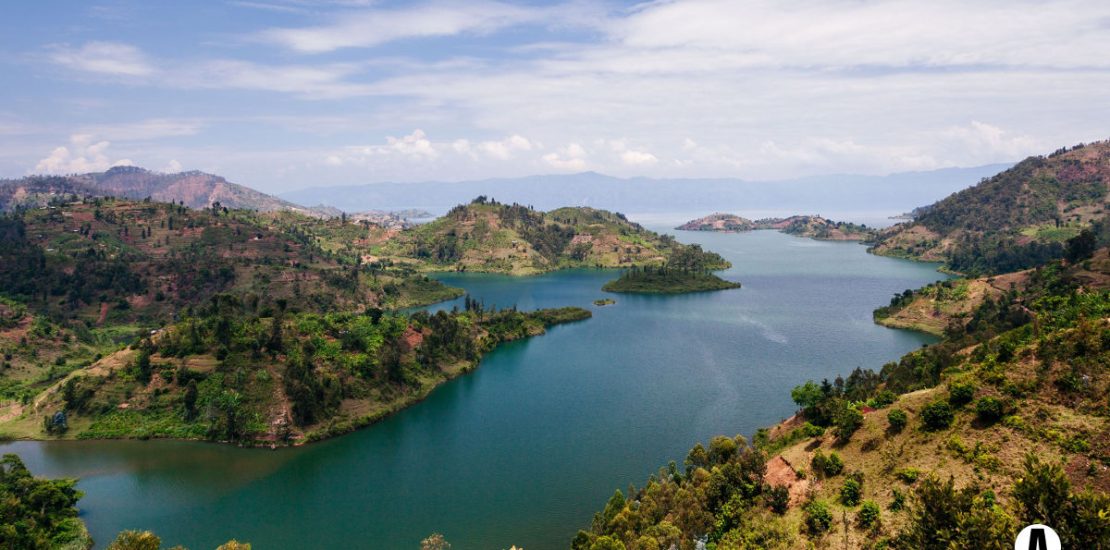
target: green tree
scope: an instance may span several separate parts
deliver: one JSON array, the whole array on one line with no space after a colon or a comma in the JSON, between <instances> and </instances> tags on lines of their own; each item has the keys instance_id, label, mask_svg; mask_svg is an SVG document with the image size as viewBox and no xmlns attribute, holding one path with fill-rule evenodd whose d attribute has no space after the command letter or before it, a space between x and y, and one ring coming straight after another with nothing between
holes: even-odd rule
<instances>
[{"instance_id":1,"label":"green tree","mask_svg":"<svg viewBox=\"0 0 1110 550\"><path fill-rule=\"evenodd\" d=\"M927 430L934 431L945 429L949 427L954 419L954 414L951 407L948 402L942 401L934 401L923 408L921 412L921 418L924 426Z\"/></svg>"},{"instance_id":2,"label":"green tree","mask_svg":"<svg viewBox=\"0 0 1110 550\"><path fill-rule=\"evenodd\" d=\"M887 413L887 418L890 430L894 432L901 432L907 424L908 418L906 412L900 409L892 409Z\"/></svg>"},{"instance_id":3,"label":"green tree","mask_svg":"<svg viewBox=\"0 0 1110 550\"><path fill-rule=\"evenodd\" d=\"M119 533L114 541L108 545L107 550L161 550L161 539L149 531L142 531L126 530Z\"/></svg>"}]
</instances>

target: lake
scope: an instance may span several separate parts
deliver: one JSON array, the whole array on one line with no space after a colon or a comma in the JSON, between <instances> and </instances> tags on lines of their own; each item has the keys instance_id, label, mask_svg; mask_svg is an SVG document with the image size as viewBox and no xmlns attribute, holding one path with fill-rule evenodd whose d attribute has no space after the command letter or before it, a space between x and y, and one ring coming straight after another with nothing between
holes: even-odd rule
<instances>
[{"instance_id":1,"label":"lake","mask_svg":"<svg viewBox=\"0 0 1110 550\"><path fill-rule=\"evenodd\" d=\"M80 477L82 516L101 548L123 529L153 529L167 545L182 544L195 550L210 549L231 538L252 542L255 548L418 548L422 537L441 531L455 550L507 548L514 544L530 550L563 549L617 488L638 485L670 460L681 462L690 447L716 434L751 434L794 413L789 390L805 380L846 375L856 366L875 368L933 340L926 335L874 326L870 313L897 292L944 278L932 265L872 256L859 244L813 241L766 230L744 234L676 233L680 241L700 243L734 263L722 276L743 282L743 289L679 296L613 295L616 305L594 307L593 300L606 296L599 288L616 273L579 269L526 278L472 274L441 275L443 282L464 288L488 305L526 309L572 305L593 309L593 319L551 329L547 335L504 345L484 358L478 370L438 388L428 399L380 423L347 436L295 449L269 451L202 443L158 441L16 442L0 445L0 452L18 452L36 475ZM462 300L433 307L452 308Z\"/></svg>"}]
</instances>

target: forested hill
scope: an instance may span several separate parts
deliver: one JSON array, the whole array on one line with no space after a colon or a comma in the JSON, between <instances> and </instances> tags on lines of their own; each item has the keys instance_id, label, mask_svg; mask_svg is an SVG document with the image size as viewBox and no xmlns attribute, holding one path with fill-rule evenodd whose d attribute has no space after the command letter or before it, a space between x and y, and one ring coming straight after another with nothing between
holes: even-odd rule
<instances>
[{"instance_id":1,"label":"forested hill","mask_svg":"<svg viewBox=\"0 0 1110 550\"><path fill-rule=\"evenodd\" d=\"M317 216L322 215L315 211L244 186L229 182L223 177L196 171L168 174L154 172L136 167L125 166L112 168L104 172L65 176L30 176L16 180L0 180L0 211L9 211L19 207L35 207L45 205L60 196L91 197L116 197L140 200L146 198L161 202L169 202L197 209L207 208L217 203L228 208L253 210L265 212L288 211Z\"/></svg>"},{"instance_id":2,"label":"forested hill","mask_svg":"<svg viewBox=\"0 0 1110 550\"><path fill-rule=\"evenodd\" d=\"M983 281L996 290L985 291L964 280L899 295L879 316L891 317L936 306L937 315L946 317L943 341L910 353L876 371L858 368L845 378L800 384L790 393L800 413L772 429L759 431L751 443L742 437L714 437L707 447L697 443L681 465L673 462L627 493L618 490L570 544L574 550L618 549L863 548L955 548L1010 549L1020 528L1036 522L1056 529L1065 548L1106 548L1110 537L1110 382L1110 251L1085 247L1066 261L1053 261L1024 272ZM965 307L952 307L953 301L966 301Z\"/></svg>"},{"instance_id":3,"label":"forested hill","mask_svg":"<svg viewBox=\"0 0 1110 550\"><path fill-rule=\"evenodd\" d=\"M0 419L9 417L62 378L116 352L121 347L222 300L233 300L243 312L266 316L279 309L299 313L397 309L455 298L463 293L403 267L363 264L359 256L318 246L312 233L324 227L352 230L360 227L340 220L319 220L290 213L270 214L219 208L197 210L166 203L109 199L87 199L0 216L0 408Z\"/></svg>"},{"instance_id":4,"label":"forested hill","mask_svg":"<svg viewBox=\"0 0 1110 550\"><path fill-rule=\"evenodd\" d=\"M868 241L875 237L877 231L864 225L845 222L837 222L815 215L796 215L783 218L764 218L753 221L736 215L724 213L716 213L687 222L677 227L678 230L696 231L737 232L756 230L777 230L793 235L823 240L839 240Z\"/></svg>"},{"instance_id":5,"label":"forested hill","mask_svg":"<svg viewBox=\"0 0 1110 550\"><path fill-rule=\"evenodd\" d=\"M999 273L1027 268L1049 260L1062 257L1067 239L1075 237L1094 220L1106 218L1110 211L1110 142L1104 141L1059 150L1046 157L1032 157L1003 172L920 210L912 222L897 225L882 233L873 251L881 254L944 262L955 271L970 273Z\"/></svg>"},{"instance_id":6,"label":"forested hill","mask_svg":"<svg viewBox=\"0 0 1110 550\"><path fill-rule=\"evenodd\" d=\"M652 232L616 213L584 207L569 207L543 212L518 204L503 204L480 196L471 203L457 206L438 220L401 232L371 228L371 254L399 262L415 262L427 270L457 270L530 274L571 267L602 267L609 268L664 264L680 250L698 254L702 265L709 269L724 269L729 264L719 255L676 242L673 237Z\"/></svg>"}]
</instances>

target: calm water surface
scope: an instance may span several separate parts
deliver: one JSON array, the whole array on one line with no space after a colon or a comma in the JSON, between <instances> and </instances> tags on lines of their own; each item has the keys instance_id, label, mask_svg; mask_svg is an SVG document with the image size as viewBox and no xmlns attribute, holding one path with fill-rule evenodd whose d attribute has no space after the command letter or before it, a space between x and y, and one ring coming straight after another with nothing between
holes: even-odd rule
<instances>
[{"instance_id":1,"label":"calm water surface","mask_svg":"<svg viewBox=\"0 0 1110 550\"><path fill-rule=\"evenodd\" d=\"M612 271L569 271L528 278L467 274L440 277L490 304L526 309L571 305L593 308L592 320L553 328L547 335L503 346L487 356L477 372L442 386L425 401L365 430L326 442L284 451L247 450L205 443L104 441L3 444L0 452L18 452L37 475L80 477L82 516L102 548L121 529L150 529L167 543L207 550L231 538L252 542L255 548L417 548L422 537L441 531L457 550L508 548L512 543L530 550L562 549L616 488L637 484L671 459L680 461L694 443L717 434L750 434L793 413L789 388L810 378L836 377L858 366L875 368L930 340L926 336L875 326L870 312L894 293L942 278L933 266L871 256L858 244L821 242L762 231L746 234L678 233L679 240L702 243L735 264L723 276L743 282L743 289L674 297L616 296L617 305L593 307Z\"/></svg>"}]
</instances>

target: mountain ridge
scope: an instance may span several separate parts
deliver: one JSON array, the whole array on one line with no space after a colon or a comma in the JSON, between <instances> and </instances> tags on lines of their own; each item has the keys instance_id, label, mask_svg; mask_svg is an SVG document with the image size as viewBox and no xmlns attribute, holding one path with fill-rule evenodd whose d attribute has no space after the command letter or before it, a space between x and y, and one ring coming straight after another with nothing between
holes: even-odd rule
<instances>
[{"instance_id":1,"label":"mountain ridge","mask_svg":"<svg viewBox=\"0 0 1110 550\"><path fill-rule=\"evenodd\" d=\"M760 181L731 178L657 178L639 177L623 178L590 172L455 181L387 182L315 187L283 192L278 196L294 202L323 203L350 211L372 208L421 208L441 213L478 195L495 196L505 201L531 205L544 210L571 205L629 212L700 211L719 209L776 209L788 204L791 209L813 211L852 210L863 200L873 208L894 213L904 212L971 185L983 177L992 175L1011 164L992 164L965 168L945 168L932 171L904 172L882 176L848 175L809 176L783 180ZM693 184L701 187L699 194L690 194Z\"/></svg>"},{"instance_id":2,"label":"mountain ridge","mask_svg":"<svg viewBox=\"0 0 1110 550\"><path fill-rule=\"evenodd\" d=\"M222 176L194 170L176 173L163 173L132 166L119 166L105 171L63 176L33 175L18 179L0 180L0 211L8 211L20 207L35 207L49 204L51 199L60 195L107 197L113 196L135 200L149 198L156 201L180 204L195 209L209 208L217 204L230 208L255 210L260 212L289 211L319 217L328 213L293 203L240 184L230 182Z\"/></svg>"}]
</instances>

